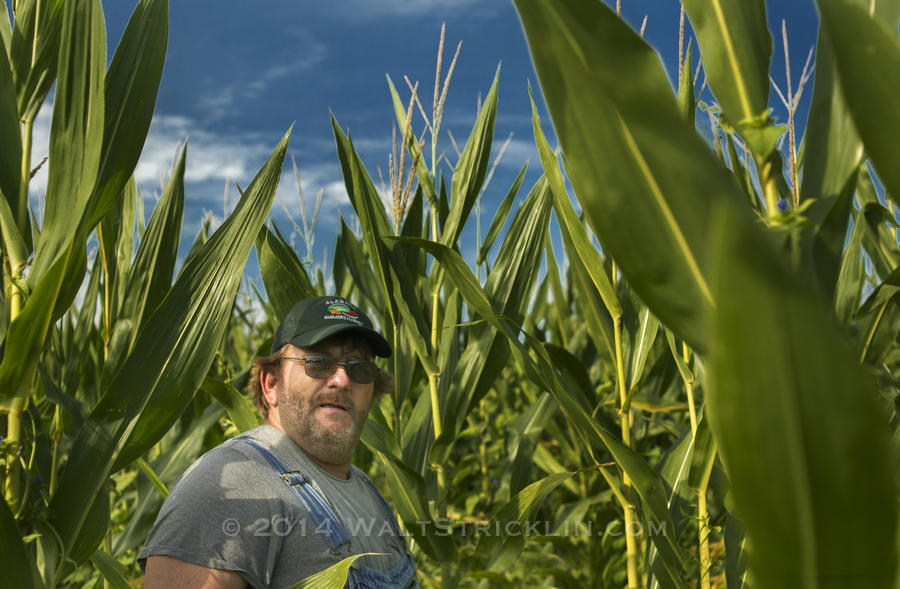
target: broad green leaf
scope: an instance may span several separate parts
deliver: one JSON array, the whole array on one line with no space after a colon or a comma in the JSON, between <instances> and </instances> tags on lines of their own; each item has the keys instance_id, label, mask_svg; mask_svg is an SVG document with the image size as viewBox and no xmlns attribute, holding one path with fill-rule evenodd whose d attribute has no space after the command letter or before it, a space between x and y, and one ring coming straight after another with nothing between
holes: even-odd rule
<instances>
[{"instance_id":1,"label":"broad green leaf","mask_svg":"<svg viewBox=\"0 0 900 589\"><path fill-rule=\"evenodd\" d=\"M821 18L822 27L828 34L824 36L831 48L842 91L866 151L888 191L893 194L900 194L900 169L895 164L895 146L896 130L900 128L900 110L896 109L897 96L900 91L900 39L897 32L896 11L893 19L886 21L870 15L868 4L854 0L818 0L817 4Z\"/></svg>"},{"instance_id":2,"label":"broad green leaf","mask_svg":"<svg viewBox=\"0 0 900 589\"><path fill-rule=\"evenodd\" d=\"M346 585L350 569L354 564L356 560L362 557L379 556L387 556L386 554L380 553L362 553L349 556L339 562L292 585L290 589L343 589Z\"/></svg>"},{"instance_id":3,"label":"broad green leaf","mask_svg":"<svg viewBox=\"0 0 900 589\"><path fill-rule=\"evenodd\" d=\"M6 56L9 52L12 33L9 13L5 11L0 19L0 39L2 41Z\"/></svg>"},{"instance_id":4,"label":"broad green leaf","mask_svg":"<svg viewBox=\"0 0 900 589\"><path fill-rule=\"evenodd\" d=\"M772 51L772 39L767 26L765 0L684 0L684 6L698 39L705 71L712 89L726 116L732 125L757 117L766 109L769 95L769 62ZM765 157L766 153L758 153L757 157Z\"/></svg>"},{"instance_id":5,"label":"broad green leaf","mask_svg":"<svg viewBox=\"0 0 900 589\"><path fill-rule=\"evenodd\" d=\"M250 430L260 425L260 418L257 412L252 399L238 390L234 386L207 376L201 384L201 388L216 399L226 410L229 418L238 430L242 432Z\"/></svg>"},{"instance_id":6,"label":"broad green leaf","mask_svg":"<svg viewBox=\"0 0 900 589\"><path fill-rule=\"evenodd\" d=\"M861 162L863 155L863 147L842 92L835 65L830 43L826 41L827 32L820 21L818 34L820 41L816 51L814 87L801 151L803 155L803 174L800 190L801 200L822 199L827 202L836 199Z\"/></svg>"},{"instance_id":7,"label":"broad green leaf","mask_svg":"<svg viewBox=\"0 0 900 589\"><path fill-rule=\"evenodd\" d=\"M294 251L273 224L275 231L271 232L265 225L256 240L256 249L260 272L269 302L274 308L279 320L286 316L295 303L299 300L316 296L315 290L310 282L306 270Z\"/></svg>"},{"instance_id":8,"label":"broad green leaf","mask_svg":"<svg viewBox=\"0 0 900 589\"><path fill-rule=\"evenodd\" d=\"M21 312L10 324L6 336L6 348L0 368L0 408L8 409L13 398L24 395L28 389L39 359L50 323L50 319L66 266L67 258L60 256L47 272L46 276L35 288Z\"/></svg>"},{"instance_id":9,"label":"broad green leaf","mask_svg":"<svg viewBox=\"0 0 900 589\"><path fill-rule=\"evenodd\" d=\"M896 267L900 266L900 253L893 231L897 226L897 222L890 211L883 206L877 194L873 181L866 170L866 166L860 166L856 186L856 198L861 208L866 214L861 217L867 227L862 238L863 246L877 274L883 279L890 275Z\"/></svg>"},{"instance_id":10,"label":"broad green leaf","mask_svg":"<svg viewBox=\"0 0 900 589\"><path fill-rule=\"evenodd\" d=\"M159 439L190 401L207 371L222 337L249 251L268 212L276 190L289 134L284 137L245 193L232 214L180 273L170 292L146 323L135 344L133 352L75 438L72 452L60 478L59 490L50 502L54 525L68 551L86 516L86 509L110 472L140 456Z\"/></svg>"},{"instance_id":11,"label":"broad green leaf","mask_svg":"<svg viewBox=\"0 0 900 589\"><path fill-rule=\"evenodd\" d=\"M22 148L21 128L16 101L15 88L7 56L5 52L0 57L0 137L3 137L3 147L0 151L0 211L0 227L2 231L4 247L15 255L15 259L21 263L25 262L28 253L16 217L20 193ZM5 20L5 15L0 15L0 21Z\"/></svg>"},{"instance_id":12,"label":"broad green leaf","mask_svg":"<svg viewBox=\"0 0 900 589\"><path fill-rule=\"evenodd\" d=\"M704 142L680 115L672 91L657 53L601 2L568 0L561 2L519 0L516 4L554 125L562 147L569 179L594 232L604 249L616 262L636 292L660 320L701 352L705 341L704 321L714 305L704 268L707 232L711 224L710 202L725 201L741 202L743 198L728 171L720 165Z\"/></svg>"},{"instance_id":13,"label":"broad green leaf","mask_svg":"<svg viewBox=\"0 0 900 589\"><path fill-rule=\"evenodd\" d=\"M875 379L858 365L837 326L810 289L784 269L784 263L753 227L721 214L710 249L716 253L714 290L721 301L713 328L706 411L731 483L736 513L743 521L752 550L750 569L757 584L767 587L893 587L896 566L897 540L896 479L887 418L880 405ZM853 517L846 517L847 505L853 505Z\"/></svg>"},{"instance_id":14,"label":"broad green leaf","mask_svg":"<svg viewBox=\"0 0 900 589\"><path fill-rule=\"evenodd\" d=\"M127 579L127 573L124 566L113 557L101 550L97 550L91 557L91 561L97 568L112 589L131 589L131 585Z\"/></svg>"},{"instance_id":15,"label":"broad green leaf","mask_svg":"<svg viewBox=\"0 0 900 589\"><path fill-rule=\"evenodd\" d=\"M552 474L537 481L524 488L513 497L492 516L492 521L498 522L500 534L483 536L477 549L481 554L491 554L488 567L497 570L503 570L513 565L524 546L525 538L525 527L550 494L562 483L576 474L576 472L561 472Z\"/></svg>"},{"instance_id":16,"label":"broad green leaf","mask_svg":"<svg viewBox=\"0 0 900 589\"><path fill-rule=\"evenodd\" d=\"M68 555L73 560L79 564L85 563L96 550L109 531L110 523L110 505L109 488L104 486L98 494L94 497L87 514L85 521L80 530ZM53 543L58 546L57 539L54 533Z\"/></svg>"},{"instance_id":17,"label":"broad green leaf","mask_svg":"<svg viewBox=\"0 0 900 589\"><path fill-rule=\"evenodd\" d=\"M527 168L527 162L521 170L498 208L497 212L492 220L477 257L476 264L479 265L485 260L493 244L507 220L508 215L525 175Z\"/></svg>"},{"instance_id":18,"label":"broad green leaf","mask_svg":"<svg viewBox=\"0 0 900 589\"><path fill-rule=\"evenodd\" d=\"M0 542L4 548L0 552L0 569L4 574L4 582L11 587L28 587L35 586L36 575L33 575L32 562L22 541L17 523L6 501L0 501Z\"/></svg>"},{"instance_id":19,"label":"broad green leaf","mask_svg":"<svg viewBox=\"0 0 900 589\"><path fill-rule=\"evenodd\" d=\"M99 0L86 0L81 2L66 3L59 47L59 71L50 132L49 161L45 207L40 240L36 245L34 263L28 275L28 282L34 287L58 257L65 254L79 230L79 222L87 205L97 177L104 131L104 76L106 61L105 25Z\"/></svg>"},{"instance_id":20,"label":"broad green leaf","mask_svg":"<svg viewBox=\"0 0 900 589\"><path fill-rule=\"evenodd\" d=\"M135 8L110 63L105 85L105 121L99 174L88 212L87 227L93 227L119 197L135 168L149 130L165 60L168 35L168 0L141 0Z\"/></svg>"},{"instance_id":21,"label":"broad green leaf","mask_svg":"<svg viewBox=\"0 0 900 589\"><path fill-rule=\"evenodd\" d=\"M391 502L398 515L405 525L407 532L412 534L423 551L431 557L443 563L452 561L455 557L456 549L453 539L434 524L428 506L425 482L420 475L407 467L377 452L384 467L386 477L391 493Z\"/></svg>"},{"instance_id":22,"label":"broad green leaf","mask_svg":"<svg viewBox=\"0 0 900 589\"><path fill-rule=\"evenodd\" d=\"M707 420L703 419L701 414L694 439L688 483L692 489L706 491L716 454L716 446Z\"/></svg>"},{"instance_id":23,"label":"broad green leaf","mask_svg":"<svg viewBox=\"0 0 900 589\"><path fill-rule=\"evenodd\" d=\"M639 320L637 332L631 335L632 340L630 348L629 377L627 381L627 390L631 391L635 388L642 378L648 357L655 341L659 326L658 320L653 316L648 307L641 306L639 314Z\"/></svg>"},{"instance_id":24,"label":"broad green leaf","mask_svg":"<svg viewBox=\"0 0 900 589\"><path fill-rule=\"evenodd\" d=\"M599 253L591 242L569 199L563 178L558 165L556 156L552 151L544 135L536 107L532 96L532 122L536 142L545 174L549 181L553 196L554 211L560 223L560 228L566 243L571 242L575 249L568 250L570 257L578 256L591 277L597 290L602 298L609 314L613 318L621 316L622 310L613 287L606 273Z\"/></svg>"},{"instance_id":25,"label":"broad green leaf","mask_svg":"<svg viewBox=\"0 0 900 589\"><path fill-rule=\"evenodd\" d=\"M10 59L15 78L20 112L23 119L33 121L52 87L57 75L57 64L61 41L61 32L65 2L61 0L18 0L16 4L17 12L10 45Z\"/></svg>"},{"instance_id":26,"label":"broad green leaf","mask_svg":"<svg viewBox=\"0 0 900 589\"><path fill-rule=\"evenodd\" d=\"M451 182L451 198L449 214L441 234L441 242L447 245L455 244L470 214L472 208L482 188L490 162L491 149L497 112L499 73L498 67L492 85L482 105L475 124L454 171Z\"/></svg>"},{"instance_id":27,"label":"broad green leaf","mask_svg":"<svg viewBox=\"0 0 900 589\"><path fill-rule=\"evenodd\" d=\"M133 321L135 328L130 342L133 343L144 323L160 303L169 291L177 257L177 253L183 218L185 196L184 183L187 149L186 144L181 151L171 177L154 211L143 235L129 273L125 295L118 318Z\"/></svg>"},{"instance_id":28,"label":"broad green leaf","mask_svg":"<svg viewBox=\"0 0 900 589\"><path fill-rule=\"evenodd\" d=\"M861 245L863 236L868 228L865 219L865 209L856 213L852 232L845 248L835 288L834 304L835 308L835 313L839 321L847 323L855 313L859 304L861 289L864 278Z\"/></svg>"}]
</instances>

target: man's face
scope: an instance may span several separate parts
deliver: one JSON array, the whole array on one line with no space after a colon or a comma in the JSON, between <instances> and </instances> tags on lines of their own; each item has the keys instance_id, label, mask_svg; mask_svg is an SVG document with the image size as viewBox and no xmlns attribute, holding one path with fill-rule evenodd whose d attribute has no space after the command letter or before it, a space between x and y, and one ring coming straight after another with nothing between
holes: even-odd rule
<instances>
[{"instance_id":1,"label":"man's face","mask_svg":"<svg viewBox=\"0 0 900 589\"><path fill-rule=\"evenodd\" d=\"M343 366L338 366L335 372L326 378L316 379L307 375L304 361L284 360L282 364L282 377L277 386L279 413L283 429L305 452L318 461L334 465L349 464L356 446L373 400L374 383L362 384L350 380ZM342 362L358 359L371 359L371 353L366 345L351 341L342 345L326 343L309 348L298 348L290 345L286 357L304 357L316 354L329 355Z\"/></svg>"}]
</instances>

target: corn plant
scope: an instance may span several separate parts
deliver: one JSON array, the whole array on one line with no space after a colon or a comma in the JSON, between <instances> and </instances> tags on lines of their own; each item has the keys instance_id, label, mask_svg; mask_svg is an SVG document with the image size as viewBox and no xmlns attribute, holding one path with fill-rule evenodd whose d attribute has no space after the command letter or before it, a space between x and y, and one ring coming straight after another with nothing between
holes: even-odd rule
<instances>
[{"instance_id":1,"label":"corn plant","mask_svg":"<svg viewBox=\"0 0 900 589\"><path fill-rule=\"evenodd\" d=\"M12 586L57 586L88 559L108 576L117 573L110 534L110 495L118 471L137 464L158 484L160 479L142 457L162 438L188 406L211 365L228 321L245 260L271 205L287 143L286 135L225 223L190 254L172 283L183 208L186 148L182 150L170 180L138 244L134 244L135 215L141 211L131 177L149 127L164 62L169 10L166 1L144 0L137 5L107 70L104 18L99 1L74 2L22 0L14 4L14 25L2 19L4 50L0 63L0 108L3 130L3 164L0 176L0 226L3 236L4 292L1 296L4 321L0 396L6 424L2 476L5 501L0 509L3 567ZM55 81L46 196L40 220L29 203L33 121ZM92 268L80 307L72 305L87 273L89 256Z\"/></svg>"}]
</instances>

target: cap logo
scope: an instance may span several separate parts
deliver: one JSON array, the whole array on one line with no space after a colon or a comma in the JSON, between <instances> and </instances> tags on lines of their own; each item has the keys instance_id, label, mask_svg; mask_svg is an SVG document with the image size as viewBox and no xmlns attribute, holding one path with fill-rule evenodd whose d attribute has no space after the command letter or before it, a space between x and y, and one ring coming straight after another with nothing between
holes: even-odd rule
<instances>
[{"instance_id":1,"label":"cap logo","mask_svg":"<svg viewBox=\"0 0 900 589\"><path fill-rule=\"evenodd\" d=\"M333 303L327 306L327 310L331 316L342 316L354 320L358 319L358 314L351 309L348 305L340 303Z\"/></svg>"}]
</instances>

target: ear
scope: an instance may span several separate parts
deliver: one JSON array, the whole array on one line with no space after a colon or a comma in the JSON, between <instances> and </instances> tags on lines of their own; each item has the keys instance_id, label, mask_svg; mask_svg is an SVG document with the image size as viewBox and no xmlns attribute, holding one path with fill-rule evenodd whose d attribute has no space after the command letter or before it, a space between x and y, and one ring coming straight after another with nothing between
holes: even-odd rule
<instances>
[{"instance_id":1,"label":"ear","mask_svg":"<svg viewBox=\"0 0 900 589\"><path fill-rule=\"evenodd\" d=\"M263 396L270 408L277 407L278 405L277 392L277 385L279 380L278 376L273 369L266 368L259 372L260 385Z\"/></svg>"}]
</instances>

